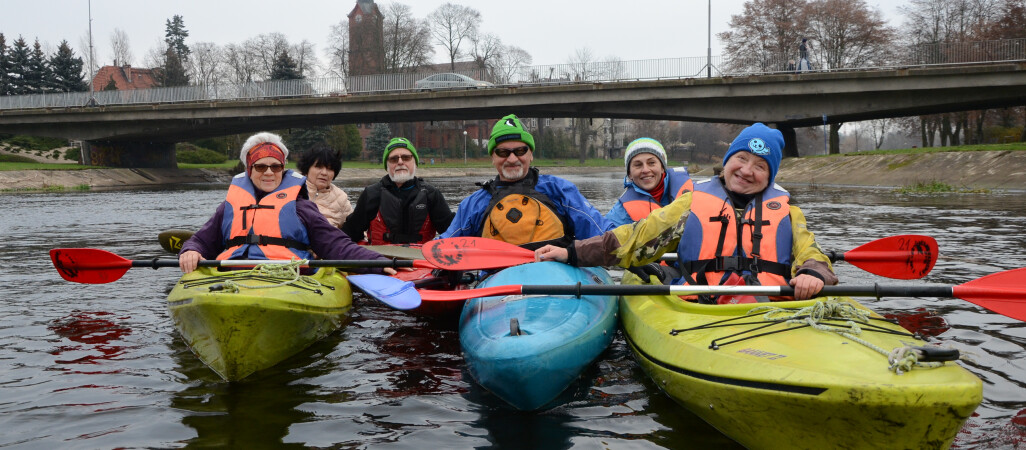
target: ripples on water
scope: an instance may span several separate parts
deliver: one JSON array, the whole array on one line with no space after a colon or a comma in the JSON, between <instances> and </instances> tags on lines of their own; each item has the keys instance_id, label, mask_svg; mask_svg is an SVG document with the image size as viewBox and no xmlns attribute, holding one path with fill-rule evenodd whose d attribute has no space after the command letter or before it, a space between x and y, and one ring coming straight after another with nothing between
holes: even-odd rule
<instances>
[{"instance_id":1,"label":"ripples on water","mask_svg":"<svg viewBox=\"0 0 1026 450\"><path fill-rule=\"evenodd\" d=\"M0 314L0 447L77 448L220 446L244 448L299 447L422 447L455 448L500 446L538 448L595 447L733 448L737 445L671 401L650 383L632 358L622 336L563 398L563 406L540 413L515 412L466 378L454 322L430 322L386 308L374 301L358 297L350 322L343 329L291 359L236 384L224 383L193 356L172 326L163 301L180 274L175 269L133 269L115 284L77 285L58 278L46 252L55 247L99 247L133 260L160 256L155 236L167 228L196 228L208 218L224 195L224 186L197 186L190 189L0 195L5 214L0 219L3 299ZM1023 194L911 196L880 189L792 187L824 249L844 251L885 236L910 233L929 234L939 241L942 258L925 282L959 284L996 271L1026 266L1026 198ZM1023 440L1026 420L1017 416L1026 405L1023 356L1026 337L1023 324L956 299L887 298L867 301L878 312L909 317L930 325L941 341L972 355L966 367L984 380L984 401L955 444L961 448L1015 448ZM622 189L620 173L571 178L600 211L607 211ZM452 205L476 188L471 179L435 180ZM894 283L840 262L836 271L845 284ZM363 182L343 186L355 199Z\"/></svg>"}]
</instances>

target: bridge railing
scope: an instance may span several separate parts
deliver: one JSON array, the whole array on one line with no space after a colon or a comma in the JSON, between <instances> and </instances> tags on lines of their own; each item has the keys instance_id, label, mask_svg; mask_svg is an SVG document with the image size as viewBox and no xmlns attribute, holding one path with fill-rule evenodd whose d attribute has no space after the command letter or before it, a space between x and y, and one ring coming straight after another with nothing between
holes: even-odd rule
<instances>
[{"instance_id":1,"label":"bridge railing","mask_svg":"<svg viewBox=\"0 0 1026 450\"><path fill-rule=\"evenodd\" d=\"M417 90L417 81L438 72L408 72L392 74L286 80L115 91L77 92L11 96L0 96L0 110L79 107L95 105L121 105L268 99L299 97L340 96L357 93L391 92ZM504 71L477 70L457 72L475 79L492 82L497 86L563 84L641 80L692 78L708 76L742 76L756 74L797 72L797 55L777 55L748 59L720 57L690 57L644 60L610 60L597 62L526 66ZM1026 39L989 41L922 44L900 49L883 61L855 64L827 64L823 55L812 52L812 71L867 70L901 67L1026 60Z\"/></svg>"}]
</instances>

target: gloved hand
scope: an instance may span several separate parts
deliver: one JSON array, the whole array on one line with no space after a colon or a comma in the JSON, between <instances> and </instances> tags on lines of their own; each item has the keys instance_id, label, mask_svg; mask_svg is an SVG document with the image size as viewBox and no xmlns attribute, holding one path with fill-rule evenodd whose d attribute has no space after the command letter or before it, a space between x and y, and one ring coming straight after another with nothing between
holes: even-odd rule
<instances>
[{"instance_id":1,"label":"gloved hand","mask_svg":"<svg viewBox=\"0 0 1026 450\"><path fill-rule=\"evenodd\" d=\"M627 269L644 280L648 281L652 275L656 276L660 283L665 284L668 274L664 271L664 267L658 263L654 262L641 266L637 266Z\"/></svg>"}]
</instances>

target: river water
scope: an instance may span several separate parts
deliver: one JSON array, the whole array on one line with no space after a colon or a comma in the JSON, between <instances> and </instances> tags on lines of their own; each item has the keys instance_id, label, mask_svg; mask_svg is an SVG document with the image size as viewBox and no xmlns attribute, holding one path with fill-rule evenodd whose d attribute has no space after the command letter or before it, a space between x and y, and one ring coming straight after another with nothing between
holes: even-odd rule
<instances>
[{"instance_id":1,"label":"river water","mask_svg":"<svg viewBox=\"0 0 1026 450\"><path fill-rule=\"evenodd\" d=\"M130 259L146 259L162 255L155 236L165 228L196 228L206 220L223 198L225 186L192 186L176 189L0 195L2 244L0 282L0 448L160 448L229 446L237 448L425 448L511 447L522 448L735 448L739 446L670 400L648 380L633 359L622 335L563 397L563 406L543 412L523 413L511 409L468 379L453 322L425 321L358 296L350 323L333 335L287 361L232 385L223 382L193 356L173 327L163 301L180 274L176 269L132 269L116 282L102 285L73 284L60 278L49 262L48 249L60 247L98 247ZM912 233L933 235L940 244L941 258L925 283L960 284L993 272L1026 266L1026 194L901 195L885 189L784 186L792 189L823 249L844 251L883 236ZM865 301L878 312L916 319L941 342L971 355L964 366L984 380L984 400L955 443L958 448L1014 448L1026 445L1026 325L958 299L886 298ZM621 190L621 173L569 177L600 210L607 211ZM482 180L454 178L432 180L454 206ZM836 267L843 284L894 283L840 262ZM354 199L365 183L338 182Z\"/></svg>"}]
</instances>

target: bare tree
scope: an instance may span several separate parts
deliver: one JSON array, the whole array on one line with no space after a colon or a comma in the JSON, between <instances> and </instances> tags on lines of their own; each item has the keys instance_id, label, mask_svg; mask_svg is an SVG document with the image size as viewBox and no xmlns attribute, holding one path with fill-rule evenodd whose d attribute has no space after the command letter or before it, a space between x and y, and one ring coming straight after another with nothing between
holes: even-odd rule
<instances>
[{"instance_id":1,"label":"bare tree","mask_svg":"<svg viewBox=\"0 0 1026 450\"><path fill-rule=\"evenodd\" d=\"M149 68L158 68L164 66L166 58L166 53L169 47L167 43L162 39L158 39L155 43L154 46L149 49L144 58L143 64Z\"/></svg>"},{"instance_id":2,"label":"bare tree","mask_svg":"<svg viewBox=\"0 0 1026 450\"><path fill-rule=\"evenodd\" d=\"M435 39L446 51L449 57L451 70L455 70L455 61L465 53L461 48L462 44L477 32L477 28L481 18L480 12L472 8L451 3L445 3L429 15L427 19L432 35Z\"/></svg>"},{"instance_id":3,"label":"bare tree","mask_svg":"<svg viewBox=\"0 0 1026 450\"><path fill-rule=\"evenodd\" d=\"M222 50L223 61L225 65L228 79L237 84L252 82L256 76L257 70L257 63L242 45L228 44Z\"/></svg>"},{"instance_id":4,"label":"bare tree","mask_svg":"<svg viewBox=\"0 0 1026 450\"><path fill-rule=\"evenodd\" d=\"M616 80L623 79L626 75L626 68L622 59L614 55L609 55L598 64L598 75L601 79L608 80Z\"/></svg>"},{"instance_id":5,"label":"bare tree","mask_svg":"<svg viewBox=\"0 0 1026 450\"><path fill-rule=\"evenodd\" d=\"M255 75L261 79L265 80L270 78L275 59L283 52L287 53L291 52L290 45L285 35L277 32L272 32L258 35L243 42L242 46L247 55L249 60L255 64L256 70Z\"/></svg>"},{"instance_id":6,"label":"bare tree","mask_svg":"<svg viewBox=\"0 0 1026 450\"><path fill-rule=\"evenodd\" d=\"M756 71L767 72L784 70L789 56L793 57L797 50L797 45L807 31L801 26L806 0L751 0L744 3L743 12L738 15L732 15L729 24L729 31L717 34L718 38L726 44L724 54L729 55L725 65L728 71Z\"/></svg>"},{"instance_id":7,"label":"bare tree","mask_svg":"<svg viewBox=\"0 0 1026 450\"><path fill-rule=\"evenodd\" d=\"M304 39L300 43L290 46L288 53L295 60L299 74L303 77L307 77L316 74L319 66L319 62L316 56L314 44Z\"/></svg>"},{"instance_id":8,"label":"bare tree","mask_svg":"<svg viewBox=\"0 0 1026 450\"><path fill-rule=\"evenodd\" d=\"M188 61L190 76L194 83L198 85L214 86L222 82L225 75L226 69L222 49L212 42L200 42L194 44L192 48L192 52Z\"/></svg>"},{"instance_id":9,"label":"bare tree","mask_svg":"<svg viewBox=\"0 0 1026 450\"><path fill-rule=\"evenodd\" d=\"M498 84L508 84L514 82L514 76L522 69L532 63L532 57L528 52L518 47L512 46L504 46L502 51L497 55L496 62L495 82Z\"/></svg>"},{"instance_id":10,"label":"bare tree","mask_svg":"<svg viewBox=\"0 0 1026 450\"><path fill-rule=\"evenodd\" d=\"M349 74L349 38L348 19L342 19L340 22L332 26L328 39L328 46L326 53L329 59L328 67L328 71L344 78L348 78Z\"/></svg>"},{"instance_id":11,"label":"bare tree","mask_svg":"<svg viewBox=\"0 0 1026 450\"><path fill-rule=\"evenodd\" d=\"M591 50L586 47L582 47L575 50L573 54L569 57L565 68L567 72L564 76L573 81L588 81L596 78L598 74L593 64L596 58Z\"/></svg>"},{"instance_id":12,"label":"bare tree","mask_svg":"<svg viewBox=\"0 0 1026 450\"><path fill-rule=\"evenodd\" d=\"M129 38L126 32L119 28L115 28L110 37L110 43L112 50L114 65L117 66L131 65L133 57L130 49Z\"/></svg>"},{"instance_id":13,"label":"bare tree","mask_svg":"<svg viewBox=\"0 0 1026 450\"><path fill-rule=\"evenodd\" d=\"M905 15L905 36L909 44L931 44L976 38L975 33L982 29L981 24L993 21L1000 9L996 0L907 0L909 1L898 9Z\"/></svg>"},{"instance_id":14,"label":"bare tree","mask_svg":"<svg viewBox=\"0 0 1026 450\"><path fill-rule=\"evenodd\" d=\"M391 3L385 9L383 15L385 63L384 68L387 73L396 73L428 64L434 51L431 42L431 31L426 22L418 19L413 16L410 6L399 3Z\"/></svg>"},{"instance_id":15,"label":"bare tree","mask_svg":"<svg viewBox=\"0 0 1026 450\"><path fill-rule=\"evenodd\" d=\"M489 78L496 79L495 75L498 71L498 56L504 48L501 39L497 36L491 33L476 32L471 38L472 47L470 52L475 64L478 68L488 72Z\"/></svg>"},{"instance_id":16,"label":"bare tree","mask_svg":"<svg viewBox=\"0 0 1026 450\"><path fill-rule=\"evenodd\" d=\"M847 68L880 65L891 61L890 52L896 37L896 31L887 25L882 13L877 9L871 9L864 0L813 0L808 4L805 17L809 35L818 45L818 51L813 54L813 58L824 68Z\"/></svg>"}]
</instances>

